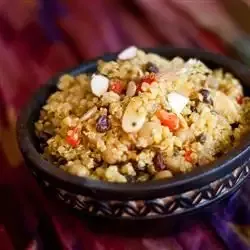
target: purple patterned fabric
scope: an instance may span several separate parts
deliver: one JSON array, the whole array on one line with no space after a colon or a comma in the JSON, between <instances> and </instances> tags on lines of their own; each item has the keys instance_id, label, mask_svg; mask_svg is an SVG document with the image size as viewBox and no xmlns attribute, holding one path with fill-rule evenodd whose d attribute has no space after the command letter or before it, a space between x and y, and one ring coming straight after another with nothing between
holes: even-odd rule
<instances>
[{"instance_id":1,"label":"purple patterned fabric","mask_svg":"<svg viewBox=\"0 0 250 250\"><path fill-rule=\"evenodd\" d=\"M40 7L39 11L40 23L41 25L44 29L45 30L48 37L53 40L58 40L62 39L62 35L59 30L56 22L57 18L61 16L66 14L66 10L63 7L57 0L49 1L44 0L40 0Z\"/></svg>"},{"instance_id":2,"label":"purple patterned fabric","mask_svg":"<svg viewBox=\"0 0 250 250\"><path fill-rule=\"evenodd\" d=\"M20 109L36 89L55 73L69 67L76 65L85 59L100 55L108 51L116 51L128 45L133 44L144 47L150 47L162 44L186 47L200 47L219 53L226 53L225 48L215 35L204 31L203 23L198 21L204 7L199 1L190 1L188 7L185 1L163 0L152 1L148 0L125 1L119 0L48 0L22 0L1 0L0 5L0 159L0 250L25 249L32 249L45 250L49 249L104 250L211 250L233 249L242 250L250 249L250 218L249 203L250 195L249 180L239 195L231 198L229 202L224 204L213 214L208 214L205 218L185 221L188 227L182 227L175 233L166 233L158 237L149 236L133 237L111 234L108 229L97 233L88 224L53 200L49 200L42 192L28 170L23 164L15 139L15 125L16 117ZM220 16L226 18L218 0L206 2L206 10L216 9Z\"/></svg>"},{"instance_id":3,"label":"purple patterned fabric","mask_svg":"<svg viewBox=\"0 0 250 250\"><path fill-rule=\"evenodd\" d=\"M228 242L228 249L232 250L236 249L243 250L250 249L250 207L249 203L250 197L249 181L244 187L241 192L239 196L236 195L232 197L226 206L211 216L211 223L214 227L219 236L226 242Z\"/></svg>"}]
</instances>

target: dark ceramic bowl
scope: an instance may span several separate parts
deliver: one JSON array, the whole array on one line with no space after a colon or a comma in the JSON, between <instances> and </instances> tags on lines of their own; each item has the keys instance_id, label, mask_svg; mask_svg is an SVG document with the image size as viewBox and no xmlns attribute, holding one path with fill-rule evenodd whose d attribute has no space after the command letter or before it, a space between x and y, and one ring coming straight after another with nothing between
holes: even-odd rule
<instances>
[{"instance_id":1,"label":"dark ceramic bowl","mask_svg":"<svg viewBox=\"0 0 250 250\"><path fill-rule=\"evenodd\" d=\"M48 97L55 91L58 78L61 74L59 74L50 80L34 95L27 105L22 111L17 123L18 142L27 166L31 171L42 186L51 195L59 199L72 208L77 209L79 213L110 218L127 220L136 219L144 220L153 219L160 219L166 217L174 217L198 211L228 196L237 190L246 179L249 174L250 140L249 134L244 138L239 146L226 155L222 157L212 164L197 169L190 173L181 175L168 180L153 181L135 184L121 184L111 183L93 180L70 175L54 166L49 162L43 159L40 154L39 144L34 132L34 122L38 119L40 109L45 103ZM167 58L171 58L178 56L185 58L198 58L211 68L221 68L233 73L236 77L240 79L247 93L250 88L250 72L247 67L235 61L222 56L209 53L195 49L161 48L145 49ZM62 73L69 73L73 75L88 72L96 72L96 60L85 62L81 65L73 69L68 70ZM115 59L117 54L110 54L102 57L105 61Z\"/></svg>"}]
</instances>

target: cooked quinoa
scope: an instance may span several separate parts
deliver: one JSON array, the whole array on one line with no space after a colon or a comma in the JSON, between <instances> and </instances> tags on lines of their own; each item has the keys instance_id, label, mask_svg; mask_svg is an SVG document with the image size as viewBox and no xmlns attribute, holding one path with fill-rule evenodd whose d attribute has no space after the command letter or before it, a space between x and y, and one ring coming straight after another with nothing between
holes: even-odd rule
<instances>
[{"instance_id":1,"label":"cooked quinoa","mask_svg":"<svg viewBox=\"0 0 250 250\"><path fill-rule=\"evenodd\" d=\"M250 98L244 97L241 83L229 73L225 73L220 69L212 70L199 60L192 58L186 61L178 57L168 60L152 53L146 53L134 47L130 47L119 54L116 61L98 61L97 71L94 75L82 74L77 76L67 75L61 76L58 83L58 90L50 96L41 111L39 120L35 124L36 133L40 141L44 157L60 168L73 175L106 181L123 183L130 182L140 182L158 179L166 179L179 174L188 172L194 169L212 162L237 144L244 133L249 130L250 114Z\"/></svg>"}]
</instances>

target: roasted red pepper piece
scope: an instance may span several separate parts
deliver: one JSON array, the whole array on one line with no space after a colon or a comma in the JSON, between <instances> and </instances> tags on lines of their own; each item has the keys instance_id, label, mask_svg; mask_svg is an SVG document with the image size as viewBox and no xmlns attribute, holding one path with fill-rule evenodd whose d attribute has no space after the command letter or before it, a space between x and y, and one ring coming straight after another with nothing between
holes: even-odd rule
<instances>
[{"instance_id":1,"label":"roasted red pepper piece","mask_svg":"<svg viewBox=\"0 0 250 250\"><path fill-rule=\"evenodd\" d=\"M120 95L121 94L124 92L124 85L121 80L112 80L111 83L110 90Z\"/></svg>"},{"instance_id":2,"label":"roasted red pepper piece","mask_svg":"<svg viewBox=\"0 0 250 250\"><path fill-rule=\"evenodd\" d=\"M66 142L72 146L73 147L74 147L78 146L80 142L79 137L79 128L75 127L75 128L70 129L67 134L66 138Z\"/></svg>"},{"instance_id":3,"label":"roasted red pepper piece","mask_svg":"<svg viewBox=\"0 0 250 250\"><path fill-rule=\"evenodd\" d=\"M157 111L156 115L159 120L160 120L162 125L168 127L171 132L178 130L180 126L180 121L177 115L173 113L170 113L162 109L162 110Z\"/></svg>"},{"instance_id":4,"label":"roasted red pepper piece","mask_svg":"<svg viewBox=\"0 0 250 250\"><path fill-rule=\"evenodd\" d=\"M191 163L192 163L192 159L193 160L191 156L192 152L191 150L187 150L185 153L184 158L185 156L185 160Z\"/></svg>"}]
</instances>

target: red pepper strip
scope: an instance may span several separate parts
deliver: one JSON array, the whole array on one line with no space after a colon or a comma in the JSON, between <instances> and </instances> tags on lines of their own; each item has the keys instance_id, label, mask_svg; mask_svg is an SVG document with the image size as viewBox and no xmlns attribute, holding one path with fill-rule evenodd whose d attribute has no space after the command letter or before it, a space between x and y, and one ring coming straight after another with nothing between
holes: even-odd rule
<instances>
[{"instance_id":1,"label":"red pepper strip","mask_svg":"<svg viewBox=\"0 0 250 250\"><path fill-rule=\"evenodd\" d=\"M137 94L139 91L143 91L142 90L141 88L143 83L145 82L149 84L149 85L153 83L155 80L156 82L156 75L154 73L150 73L150 74L143 77L137 85L137 92L136 90Z\"/></svg>"},{"instance_id":2,"label":"red pepper strip","mask_svg":"<svg viewBox=\"0 0 250 250\"><path fill-rule=\"evenodd\" d=\"M74 147L78 146L80 142L79 137L79 133L78 135L79 129L76 127L68 131L68 134L66 138L66 142L72 146L73 147Z\"/></svg>"},{"instance_id":3,"label":"red pepper strip","mask_svg":"<svg viewBox=\"0 0 250 250\"><path fill-rule=\"evenodd\" d=\"M149 84L152 84L152 82L156 81L156 75L154 73L150 73L150 74L143 77L141 81L141 83L145 82Z\"/></svg>"},{"instance_id":4,"label":"red pepper strip","mask_svg":"<svg viewBox=\"0 0 250 250\"><path fill-rule=\"evenodd\" d=\"M118 94L122 94L124 90L124 87L122 81L118 80L113 80L111 83L111 85L110 90Z\"/></svg>"},{"instance_id":5,"label":"red pepper strip","mask_svg":"<svg viewBox=\"0 0 250 250\"><path fill-rule=\"evenodd\" d=\"M157 111L156 115L161 122L162 125L168 127L171 132L178 130L180 126L180 121L177 115L173 113L170 113L164 110L161 110Z\"/></svg>"},{"instance_id":6,"label":"red pepper strip","mask_svg":"<svg viewBox=\"0 0 250 250\"><path fill-rule=\"evenodd\" d=\"M191 164L192 160L192 156L191 158L192 151L190 150L189 150L187 151L186 151L184 156L186 161L190 162Z\"/></svg>"},{"instance_id":7,"label":"red pepper strip","mask_svg":"<svg viewBox=\"0 0 250 250\"><path fill-rule=\"evenodd\" d=\"M237 103L241 105L243 104L243 98L245 97L241 96L238 96L236 99Z\"/></svg>"}]
</instances>

